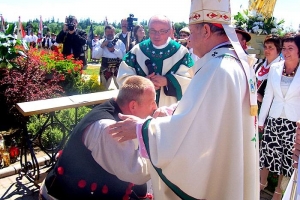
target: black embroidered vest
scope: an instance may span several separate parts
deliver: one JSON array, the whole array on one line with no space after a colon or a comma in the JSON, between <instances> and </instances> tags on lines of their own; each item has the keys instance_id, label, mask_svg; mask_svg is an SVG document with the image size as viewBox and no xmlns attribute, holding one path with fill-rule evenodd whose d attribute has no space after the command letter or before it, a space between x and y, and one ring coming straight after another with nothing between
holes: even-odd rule
<instances>
[{"instance_id":1,"label":"black embroidered vest","mask_svg":"<svg viewBox=\"0 0 300 200\"><path fill-rule=\"evenodd\" d=\"M63 151L54 168L49 173L46 178L45 183L49 194L54 197L62 200L69 199L84 199L82 200L92 199L119 200L128 199L133 189L135 193L146 196L147 188L146 184L139 186L132 186L135 184L119 180L116 176L109 173L102 168L93 158L89 149L87 149L82 140L83 135L85 128L96 121L103 119L110 119L119 121L118 115L121 111L115 101L111 99L105 103L98 105L82 119L78 125L74 129L70 137L68 142Z\"/></svg>"}]
</instances>

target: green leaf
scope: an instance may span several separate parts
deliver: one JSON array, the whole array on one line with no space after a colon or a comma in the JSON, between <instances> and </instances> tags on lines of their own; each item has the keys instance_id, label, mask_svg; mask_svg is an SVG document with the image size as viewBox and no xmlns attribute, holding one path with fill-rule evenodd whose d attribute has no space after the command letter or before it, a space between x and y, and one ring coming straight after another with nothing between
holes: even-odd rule
<instances>
[{"instance_id":1,"label":"green leaf","mask_svg":"<svg viewBox=\"0 0 300 200\"><path fill-rule=\"evenodd\" d=\"M8 34L13 35L15 27L15 24L9 24L8 28L5 33L6 35L10 35Z\"/></svg>"},{"instance_id":2,"label":"green leaf","mask_svg":"<svg viewBox=\"0 0 300 200\"><path fill-rule=\"evenodd\" d=\"M250 140L253 141L257 142L256 141L256 137L254 137Z\"/></svg>"}]
</instances>

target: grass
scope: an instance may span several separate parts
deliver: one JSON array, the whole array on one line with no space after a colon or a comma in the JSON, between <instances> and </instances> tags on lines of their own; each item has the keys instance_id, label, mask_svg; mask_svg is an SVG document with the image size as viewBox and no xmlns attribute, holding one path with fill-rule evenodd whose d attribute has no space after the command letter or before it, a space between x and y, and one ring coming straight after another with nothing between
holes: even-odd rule
<instances>
[{"instance_id":1,"label":"grass","mask_svg":"<svg viewBox=\"0 0 300 200\"><path fill-rule=\"evenodd\" d=\"M99 75L99 71L100 69L99 65L88 64L87 68L88 69L84 70L84 74L89 75ZM91 58L91 52L89 48L87 51L88 56L86 57L88 57L87 61L88 63L92 60L88 59Z\"/></svg>"},{"instance_id":2,"label":"grass","mask_svg":"<svg viewBox=\"0 0 300 200\"><path fill-rule=\"evenodd\" d=\"M88 65L86 70L82 70L84 71L84 74L89 75L99 75L99 72L100 68L101 67L97 66Z\"/></svg>"}]
</instances>

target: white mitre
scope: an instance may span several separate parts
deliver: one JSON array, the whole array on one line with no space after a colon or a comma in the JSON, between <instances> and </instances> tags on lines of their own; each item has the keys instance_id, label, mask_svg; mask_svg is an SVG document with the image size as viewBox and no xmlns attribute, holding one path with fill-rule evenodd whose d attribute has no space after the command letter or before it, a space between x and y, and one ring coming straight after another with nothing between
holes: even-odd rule
<instances>
[{"instance_id":1,"label":"white mitre","mask_svg":"<svg viewBox=\"0 0 300 200\"><path fill-rule=\"evenodd\" d=\"M246 54L242 48L237 37L235 30L231 25L231 17L230 0L191 0L191 6L189 18L189 24L194 24L206 22L208 23L212 23L216 26L220 28L224 28L226 34L234 48L237 55L242 63L248 82L249 89L250 95L250 106L251 104L250 114L253 116L257 115L257 109L258 111L257 102L256 77L252 66L256 63L256 59Z\"/></svg>"}]
</instances>

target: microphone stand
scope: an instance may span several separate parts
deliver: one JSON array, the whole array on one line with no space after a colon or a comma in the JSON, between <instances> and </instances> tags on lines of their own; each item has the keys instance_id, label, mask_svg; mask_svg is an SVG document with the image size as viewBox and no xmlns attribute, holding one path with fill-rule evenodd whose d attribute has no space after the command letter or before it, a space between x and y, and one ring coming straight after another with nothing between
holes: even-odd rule
<instances>
[{"instance_id":1,"label":"microphone stand","mask_svg":"<svg viewBox=\"0 0 300 200\"><path fill-rule=\"evenodd\" d=\"M129 47L134 40L133 27L129 27L129 31L127 33L127 39L126 44L127 42L126 47L126 54L129 50Z\"/></svg>"},{"instance_id":2,"label":"microphone stand","mask_svg":"<svg viewBox=\"0 0 300 200\"><path fill-rule=\"evenodd\" d=\"M126 54L129 50L129 46L131 42L130 43L131 37L131 31L129 31L128 33L127 31L127 35L126 48Z\"/></svg>"}]
</instances>

